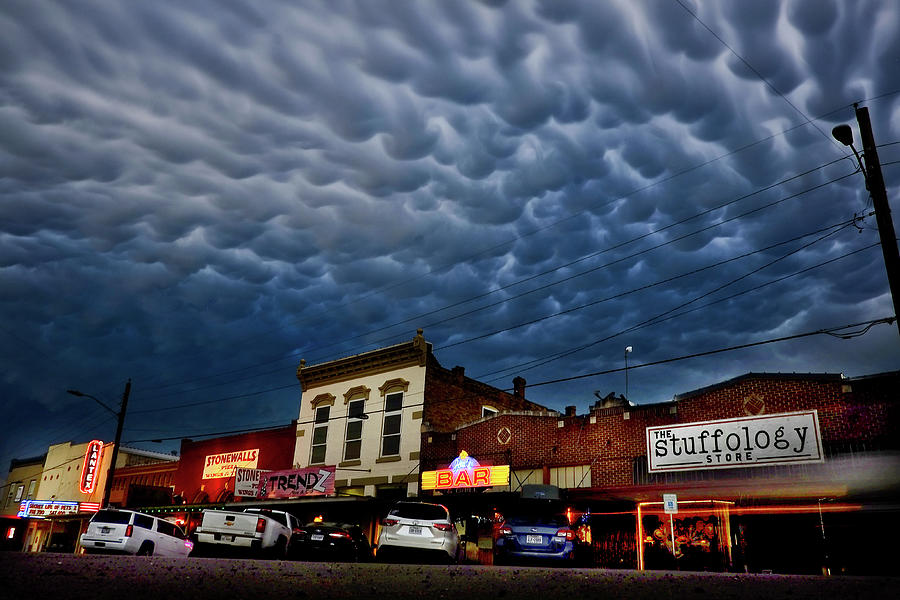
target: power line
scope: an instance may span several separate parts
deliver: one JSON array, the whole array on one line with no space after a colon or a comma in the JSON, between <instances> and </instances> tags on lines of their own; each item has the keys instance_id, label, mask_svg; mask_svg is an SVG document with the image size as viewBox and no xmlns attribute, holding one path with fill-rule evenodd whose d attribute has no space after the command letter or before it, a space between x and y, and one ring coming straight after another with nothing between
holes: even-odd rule
<instances>
[{"instance_id":1,"label":"power line","mask_svg":"<svg viewBox=\"0 0 900 600\"><path fill-rule=\"evenodd\" d=\"M786 96L764 77L741 55L737 52L721 37L703 21L680 0L676 0L677 3L724 46L734 56L738 59L749 69L770 89L781 98L793 109L806 120L802 125L811 124L819 133L833 144L838 149L841 154L846 154L843 150L832 137L828 135L820 128L801 110L789 100Z\"/></svg>"},{"instance_id":2,"label":"power line","mask_svg":"<svg viewBox=\"0 0 900 600\"><path fill-rule=\"evenodd\" d=\"M677 314L662 317L671 311L667 311L638 324L587 344L545 357L536 359L510 367L479 375L478 379L509 371L518 371L529 370L552 362L627 333L682 316L760 289L799 275L869 249L880 246L878 242L812 266L729 296Z\"/></svg>"},{"instance_id":3,"label":"power line","mask_svg":"<svg viewBox=\"0 0 900 600\"><path fill-rule=\"evenodd\" d=\"M846 329L865 326L861 332L856 332L849 337L857 337L866 333L876 324L892 324L898 317L894 316L840 326L806 332L798 334L743 344L676 357L628 366L629 371L633 369L659 365L706 356L749 348L774 343L778 343L818 335L826 335L835 336L841 339L850 339L836 332ZM526 385L526 387L536 387L557 384L584 378L615 373L625 371L624 367L611 369L551 380Z\"/></svg>"},{"instance_id":4,"label":"power line","mask_svg":"<svg viewBox=\"0 0 900 600\"><path fill-rule=\"evenodd\" d=\"M567 314L602 303L622 297L683 278L698 274L704 271L757 254L762 253L792 242L839 227L843 228L856 223L856 218L804 234L755 250L713 263L645 285L612 295L575 307L567 309L542 317L490 332L438 347L436 350L442 350L513 330L522 326L532 325L547 319Z\"/></svg>"},{"instance_id":5,"label":"power line","mask_svg":"<svg viewBox=\"0 0 900 600\"><path fill-rule=\"evenodd\" d=\"M592 209L609 205L651 188L671 181L681 176L748 149L761 143L786 134L812 121L804 115L806 122L767 136L698 164L681 170L667 177L633 190L605 203L578 212L544 226L516 236L506 241L466 257L464 262L553 227L582 215ZM439 272L459 263L453 263L434 268L420 275L388 285L353 299L332 309L336 310L397 287L415 281L431 274ZM281 361L300 354L296 352L284 357L278 357L262 363L196 378L152 386L146 389L153 390L175 386L192 381L197 381L248 370L261 366ZM857 102L871 102L900 93L900 89L889 91ZM819 115L812 120L817 121L854 105L851 103ZM369 334L365 333L353 337L317 348L322 349L336 346ZM415 317L374 330L374 333L409 321L419 317ZM293 322L296 324L317 320L322 317L311 317ZM245 338L249 339L280 330L275 329ZM839 160L826 163L823 167L851 157L843 155ZM438 310L443 310L460 304L458 303ZM478 298L478 297L461 301L464 303Z\"/></svg>"},{"instance_id":6,"label":"power line","mask_svg":"<svg viewBox=\"0 0 900 600\"><path fill-rule=\"evenodd\" d=\"M892 324L897 317L885 317L879 319L827 328L786 336L737 345L635 365L629 365L628 370L664 364L769 344L793 340L816 335L836 335L841 339L848 339L837 333L845 329L860 327L865 329L852 333L853 337L863 335L876 324ZM131 443L158 441L165 441L190 438L238 434L275 429L274 427L264 427L260 428L247 428L207 433L190 433L177 436L140 440L132 440ZM580 379L619 372L625 368L615 368L611 369L566 377L526 385L525 388L531 388L557 384ZM349 414L329 417L328 423L348 418ZM296 421L295 425L304 425L316 423L315 418L305 421ZM403 406L403 409L425 406L423 402ZM384 410L366 410L366 414L376 414ZM477 394L466 394L466 396L474 396Z\"/></svg>"},{"instance_id":7,"label":"power line","mask_svg":"<svg viewBox=\"0 0 900 600\"><path fill-rule=\"evenodd\" d=\"M839 158L758 189L677 221L558 266L466 299L378 328L362 333L342 341L322 346L318 349L323 349L335 346L441 312L484 298L498 292L517 286L641 240L709 214L798 179L844 160ZM521 297L622 262L629 259L709 230L839 181L853 175L856 171L785 197L781 199L659 244L557 281L439 321L428 323L425 327L431 327L494 307ZM281 371L279 369L216 383L202 387L173 392L168 395L177 395L217 387L231 383L252 379ZM199 379L207 379L296 358L302 352L295 352L288 355L247 367L204 377ZM184 384L196 379L147 388L149 391ZM395 338L395 335L371 341L371 344L380 344Z\"/></svg>"}]
</instances>

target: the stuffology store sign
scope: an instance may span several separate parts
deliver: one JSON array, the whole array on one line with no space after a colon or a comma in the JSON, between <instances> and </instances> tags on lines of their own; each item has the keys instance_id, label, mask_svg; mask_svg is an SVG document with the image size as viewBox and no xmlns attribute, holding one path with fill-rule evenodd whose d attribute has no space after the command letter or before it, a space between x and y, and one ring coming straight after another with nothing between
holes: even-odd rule
<instances>
[{"instance_id":1,"label":"the stuffology store sign","mask_svg":"<svg viewBox=\"0 0 900 600\"><path fill-rule=\"evenodd\" d=\"M823 462L824 458L817 414L816 410L652 427L646 429L647 452L650 472L658 472L779 465L816 462Z\"/></svg>"}]
</instances>

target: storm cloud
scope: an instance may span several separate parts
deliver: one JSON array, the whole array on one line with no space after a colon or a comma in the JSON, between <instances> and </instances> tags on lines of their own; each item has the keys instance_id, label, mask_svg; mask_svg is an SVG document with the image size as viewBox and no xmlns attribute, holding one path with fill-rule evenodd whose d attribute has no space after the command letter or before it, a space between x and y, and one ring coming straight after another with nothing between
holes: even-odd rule
<instances>
[{"instance_id":1,"label":"storm cloud","mask_svg":"<svg viewBox=\"0 0 900 600\"><path fill-rule=\"evenodd\" d=\"M892 203L900 190L900 7L888 0L654 1L628 2L522 1L171 2L8 0L0 4L0 289L3 404L17 425L0 446L1 459L41 454L50 443L112 436L109 411L64 391L75 387L115 405L128 377L134 384L124 439L149 448L177 448L177 438L286 423L298 415L299 388L293 372L301 357L312 364L409 339L422 326L440 361L505 389L518 374L533 384L621 368L626 345L632 366L894 315L868 194L851 152L829 135L837 123L854 123L853 102L869 107ZM897 328L879 324L854 339L818 336L635 370L629 377L629 397L636 403L655 402L750 371L873 373L900 368ZM553 408L591 405L594 391L624 393L624 375L614 373L527 389L528 398Z\"/></svg>"}]
</instances>

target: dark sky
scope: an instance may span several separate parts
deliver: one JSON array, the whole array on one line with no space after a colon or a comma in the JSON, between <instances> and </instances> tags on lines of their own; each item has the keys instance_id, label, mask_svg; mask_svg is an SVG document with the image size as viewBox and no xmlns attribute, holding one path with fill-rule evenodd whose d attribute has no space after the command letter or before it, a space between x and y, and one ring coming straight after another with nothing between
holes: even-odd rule
<instances>
[{"instance_id":1,"label":"dark sky","mask_svg":"<svg viewBox=\"0 0 900 600\"><path fill-rule=\"evenodd\" d=\"M892 0L702 1L260 1L4 0L0 5L0 280L3 413L9 422L0 444L0 461L40 454L52 443L114 438L115 417L93 401L65 394L74 387L116 406L128 377L133 381L124 442L169 452L181 437L285 424L298 415L299 388L294 371L301 356L312 364L411 339L422 326L440 362L506 390L517 374L534 384L623 368L628 345L630 366L875 320L894 315L870 201L850 151L830 136L836 123L854 123L853 102L869 107L895 216L900 210L900 4ZM656 402L748 372L830 372L856 376L900 369L898 328L878 323L853 340L821 335L629 370L628 395L636 403ZM557 410L573 404L583 413L599 393L625 393L625 373L618 371L527 388L528 398Z\"/></svg>"}]
</instances>

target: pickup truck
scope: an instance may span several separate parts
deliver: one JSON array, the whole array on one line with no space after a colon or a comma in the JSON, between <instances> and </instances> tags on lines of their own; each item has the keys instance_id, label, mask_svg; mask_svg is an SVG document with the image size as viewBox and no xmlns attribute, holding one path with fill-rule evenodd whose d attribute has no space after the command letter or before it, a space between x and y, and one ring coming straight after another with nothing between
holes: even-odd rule
<instances>
[{"instance_id":1,"label":"pickup truck","mask_svg":"<svg viewBox=\"0 0 900 600\"><path fill-rule=\"evenodd\" d=\"M293 535L300 529L300 524L296 517L289 513L271 509L249 508L239 512L209 509L203 511L201 524L194 530L194 555L214 555L239 551L280 559L287 557Z\"/></svg>"}]
</instances>

